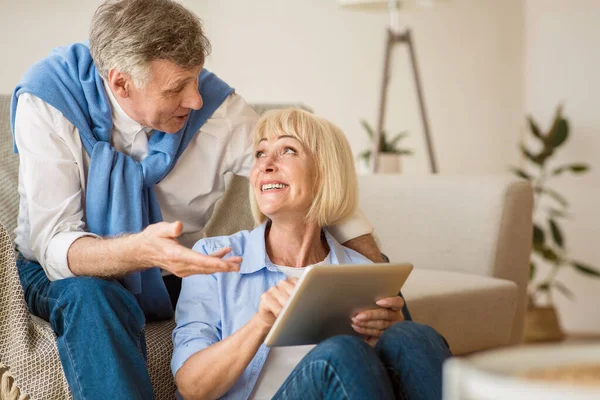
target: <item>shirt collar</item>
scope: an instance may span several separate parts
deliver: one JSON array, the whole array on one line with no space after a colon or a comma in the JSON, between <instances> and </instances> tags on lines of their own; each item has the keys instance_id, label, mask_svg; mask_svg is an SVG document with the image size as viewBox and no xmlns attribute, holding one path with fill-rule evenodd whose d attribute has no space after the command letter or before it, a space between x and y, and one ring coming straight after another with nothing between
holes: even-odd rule
<instances>
[{"instance_id":1,"label":"shirt collar","mask_svg":"<svg viewBox=\"0 0 600 400\"><path fill-rule=\"evenodd\" d=\"M250 274L262 269L266 268L272 271L278 271L269 260L266 250L265 239L265 233L268 221L260 225L250 232L248 239L244 247L244 253L242 263L240 267L240 274ZM330 249L331 260L331 264L350 264L352 262L344 246L338 243L332 235L324 228L325 237Z\"/></svg>"},{"instance_id":2,"label":"shirt collar","mask_svg":"<svg viewBox=\"0 0 600 400\"><path fill-rule=\"evenodd\" d=\"M143 129L146 133L150 133L154 129L145 127L127 115L120 105L117 101L106 80L103 79L103 84L109 100L112 110L113 128L117 130L124 135L134 134Z\"/></svg>"}]
</instances>

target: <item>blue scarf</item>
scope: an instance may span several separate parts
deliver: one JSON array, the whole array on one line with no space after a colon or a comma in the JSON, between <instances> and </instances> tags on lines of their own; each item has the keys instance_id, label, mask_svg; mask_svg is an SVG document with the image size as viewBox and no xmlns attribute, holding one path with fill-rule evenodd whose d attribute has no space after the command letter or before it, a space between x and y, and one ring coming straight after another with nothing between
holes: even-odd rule
<instances>
[{"instance_id":1,"label":"blue scarf","mask_svg":"<svg viewBox=\"0 0 600 400\"><path fill-rule=\"evenodd\" d=\"M25 74L13 93L11 108L11 128L14 136L14 125L18 98L23 92L32 94L59 110L79 131L82 143L90 159L86 197L86 220L89 231L102 236L111 236L142 231L148 225L162 221L162 216L153 187L168 174L193 137L233 90L215 75L203 69L199 77L199 90L203 99L203 107L199 110L192 110L181 130L175 134L155 131L148 140L148 156L140 163L111 147L110 142L112 127L112 110L100 76L86 44L78 43L69 46L56 48L48 57L31 67ZM173 308L159 268L154 267L144 271L133 273L121 279L122 284L136 296L148 319L163 319L173 317Z\"/></svg>"}]
</instances>

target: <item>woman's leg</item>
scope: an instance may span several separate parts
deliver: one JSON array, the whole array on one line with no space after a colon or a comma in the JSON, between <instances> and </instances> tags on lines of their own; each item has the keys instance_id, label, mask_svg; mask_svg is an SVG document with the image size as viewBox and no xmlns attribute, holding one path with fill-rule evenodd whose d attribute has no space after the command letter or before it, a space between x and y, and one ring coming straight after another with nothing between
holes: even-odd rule
<instances>
[{"instance_id":1,"label":"woman's leg","mask_svg":"<svg viewBox=\"0 0 600 400\"><path fill-rule=\"evenodd\" d=\"M337 336L324 341L307 354L291 373L274 397L276 399L376 399L385 400L394 398L391 383L384 367L373 349L359 337L349 336Z\"/></svg>"},{"instance_id":2,"label":"woman's leg","mask_svg":"<svg viewBox=\"0 0 600 400\"><path fill-rule=\"evenodd\" d=\"M375 350L388 372L396 398L407 400L439 400L442 396L442 366L444 361L452 355L446 343L445 339L429 326L410 321L396 323L387 329L377 342Z\"/></svg>"}]
</instances>

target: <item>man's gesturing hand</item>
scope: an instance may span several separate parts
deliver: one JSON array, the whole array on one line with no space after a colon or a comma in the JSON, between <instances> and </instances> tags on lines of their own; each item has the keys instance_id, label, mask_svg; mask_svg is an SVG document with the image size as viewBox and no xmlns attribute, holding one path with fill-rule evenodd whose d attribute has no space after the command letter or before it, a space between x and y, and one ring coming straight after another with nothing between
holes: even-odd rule
<instances>
[{"instance_id":1,"label":"man's gesturing hand","mask_svg":"<svg viewBox=\"0 0 600 400\"><path fill-rule=\"evenodd\" d=\"M172 223L162 222L150 225L138 235L139 243L139 257L144 260L145 266L157 266L166 270L179 277L184 277L196 274L209 274L217 272L227 272L238 271L242 258L238 256L222 259L226 254L230 252L232 248L224 248L210 255L206 255L199 253L180 245L176 238L182 234L183 224L178 221Z\"/></svg>"}]
</instances>

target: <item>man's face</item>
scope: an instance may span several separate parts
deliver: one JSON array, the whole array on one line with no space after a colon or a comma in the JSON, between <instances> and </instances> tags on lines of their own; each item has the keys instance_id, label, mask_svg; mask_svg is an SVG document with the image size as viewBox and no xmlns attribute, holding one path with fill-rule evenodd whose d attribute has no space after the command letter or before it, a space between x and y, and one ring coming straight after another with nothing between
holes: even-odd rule
<instances>
[{"instance_id":1,"label":"man's face","mask_svg":"<svg viewBox=\"0 0 600 400\"><path fill-rule=\"evenodd\" d=\"M122 106L125 111L132 119L145 126L168 133L177 133L183 126L192 109L197 110L201 108L203 104L202 98L198 90L198 77L203 66L194 67L190 69L183 69L170 61L162 60L155 60L150 63L150 79L144 88L137 88L133 83L129 82L128 96L123 101Z\"/></svg>"}]
</instances>

